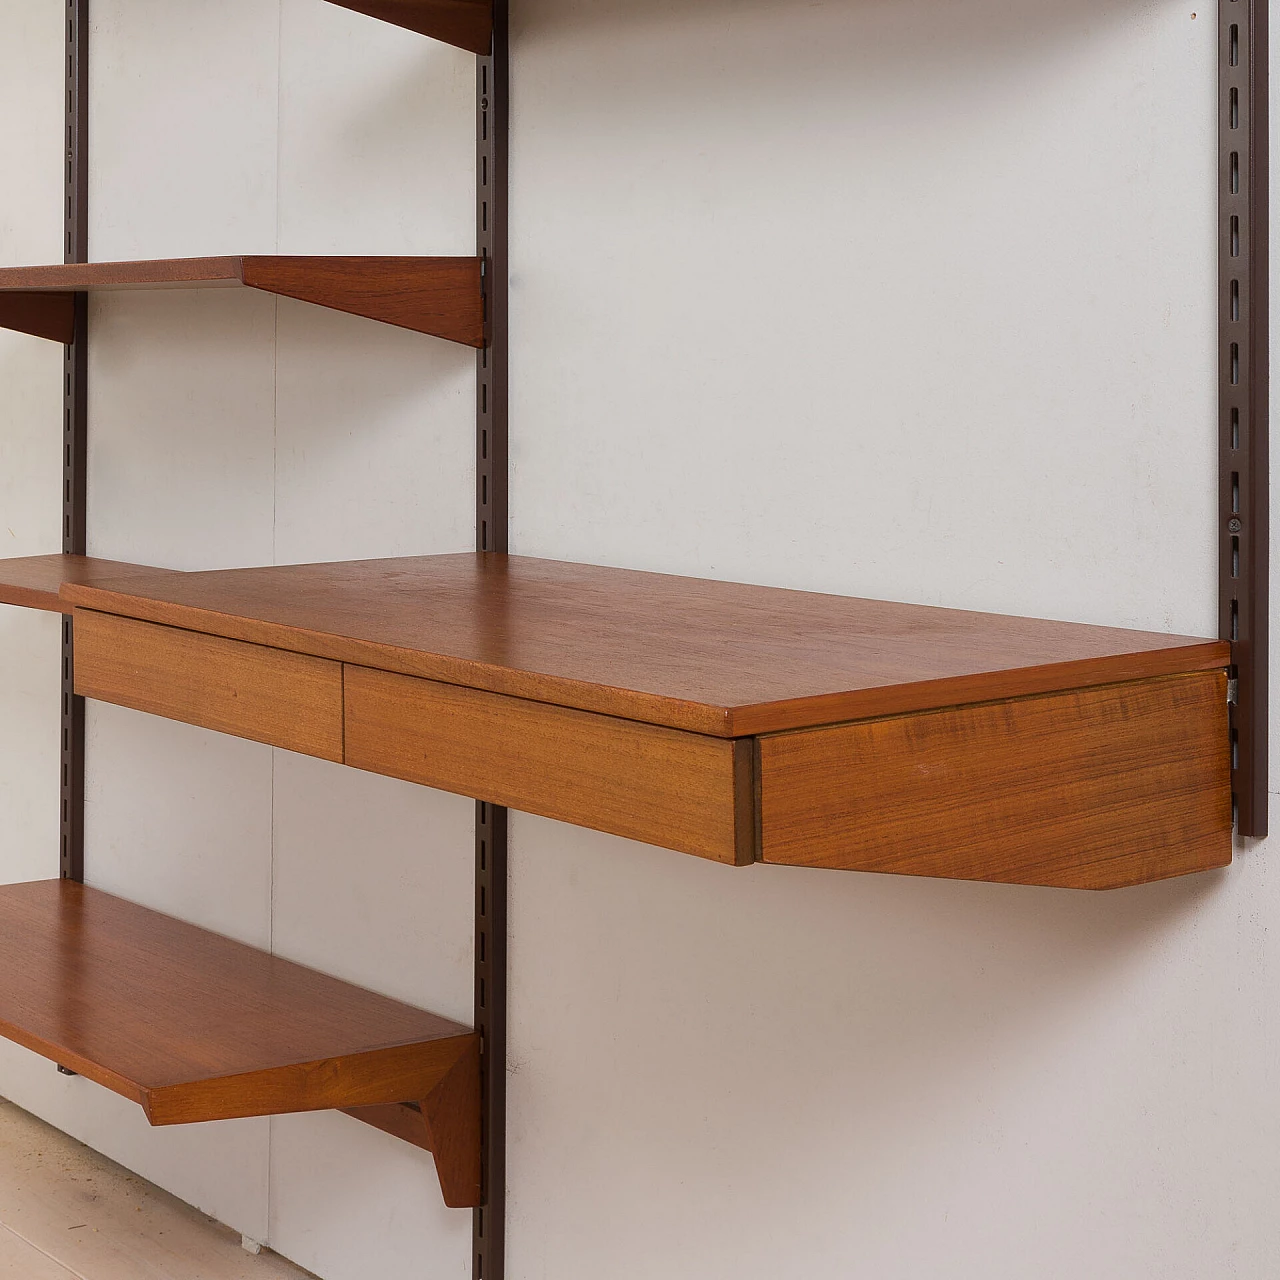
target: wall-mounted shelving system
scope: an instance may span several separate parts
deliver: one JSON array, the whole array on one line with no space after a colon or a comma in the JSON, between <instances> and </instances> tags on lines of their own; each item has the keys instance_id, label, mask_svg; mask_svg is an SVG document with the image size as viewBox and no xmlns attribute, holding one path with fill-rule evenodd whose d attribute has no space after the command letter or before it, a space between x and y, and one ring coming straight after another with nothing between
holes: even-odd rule
<instances>
[{"instance_id":1,"label":"wall-mounted shelving system","mask_svg":"<svg viewBox=\"0 0 1280 1280\"><path fill-rule=\"evenodd\" d=\"M63 554L0 562L0 602L63 613L63 880L0 890L0 1032L136 1100L160 1123L333 1107L434 1152L448 1204L475 1206L474 1275L503 1276L506 808L510 806L736 866L759 862L1094 889L1133 885L1228 864L1235 805L1241 834L1266 832L1266 0L1220 0L1222 635L1203 639L956 611L513 557L507 554L507 24L505 5L463 0L333 1L477 53L477 257L448 259L229 258L86 264L86 0L68 0L67 265L0 270L0 324L66 343ZM477 346L476 554L186 573L88 558L85 554L85 295L96 288L251 286ZM465 1028L84 887L82 841L83 697L91 697L476 798L476 1026ZM199 1027L172 1000L174 989L201 993ZM69 1020L60 1001L73 986L85 1017ZM236 1018L246 995L262 1018Z\"/></svg>"}]
</instances>

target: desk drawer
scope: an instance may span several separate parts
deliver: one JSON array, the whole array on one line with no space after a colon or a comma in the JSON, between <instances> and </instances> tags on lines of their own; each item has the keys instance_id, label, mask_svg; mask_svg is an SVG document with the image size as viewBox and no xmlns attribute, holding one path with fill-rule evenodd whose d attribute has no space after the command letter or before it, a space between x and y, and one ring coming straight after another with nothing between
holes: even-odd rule
<instances>
[{"instance_id":1,"label":"desk drawer","mask_svg":"<svg viewBox=\"0 0 1280 1280\"><path fill-rule=\"evenodd\" d=\"M349 665L345 672L346 761L349 765L730 864L754 860L752 749L750 741L737 742Z\"/></svg>"},{"instance_id":2,"label":"desk drawer","mask_svg":"<svg viewBox=\"0 0 1280 1280\"><path fill-rule=\"evenodd\" d=\"M88 610L75 610L75 689L78 694L337 762L342 760L342 667L337 662Z\"/></svg>"}]
</instances>

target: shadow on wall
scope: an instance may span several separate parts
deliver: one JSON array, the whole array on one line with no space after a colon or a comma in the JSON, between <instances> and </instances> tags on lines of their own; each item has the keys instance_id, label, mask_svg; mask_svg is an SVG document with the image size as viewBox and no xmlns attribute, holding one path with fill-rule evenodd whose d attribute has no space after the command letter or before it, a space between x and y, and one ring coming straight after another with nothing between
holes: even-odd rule
<instances>
[{"instance_id":1,"label":"shadow on wall","mask_svg":"<svg viewBox=\"0 0 1280 1280\"><path fill-rule=\"evenodd\" d=\"M338 120L336 131L320 140L331 152L335 164L348 163L352 154L365 160L372 156L392 165L405 163L404 136L387 131L387 120L437 123L461 114L463 125L471 125L476 70L474 55L435 41L421 39L412 46L412 53L392 75L380 76L375 85L377 95L361 99ZM423 149L422 163L429 163L436 158L428 145L436 140L432 134L414 136ZM406 220L411 220L415 210L405 209Z\"/></svg>"},{"instance_id":2,"label":"shadow on wall","mask_svg":"<svg viewBox=\"0 0 1280 1280\"><path fill-rule=\"evenodd\" d=\"M795 56L802 57L812 73L810 88L825 74L845 78L870 72L878 78L919 77L982 79L995 64L1028 64L1071 57L1073 45L1095 41L1105 28L1125 25L1133 14L1151 10L1150 0L1064 0L928 0L905 7L894 0L734 0L578 0L522 0L512 11L513 56L557 40L602 38L614 43L653 34L668 49L686 33L699 32L690 49L690 58L717 78L727 70L754 94L775 76L788 96L796 93ZM760 35L753 61L736 38L731 68L707 54L707 29L732 30L741 21L755 23ZM636 66L637 99L644 102L653 87L642 64ZM847 21L851 11L861 11L863 20L856 26ZM617 84L625 99L626 82ZM695 78L691 90L702 92Z\"/></svg>"},{"instance_id":3,"label":"shadow on wall","mask_svg":"<svg viewBox=\"0 0 1280 1280\"><path fill-rule=\"evenodd\" d=\"M717 1200L778 1201L843 1201L861 1219L895 1182L964 1180L968 1164L1009 1177L992 1148L1008 1147L1016 1164L1043 1142L1041 1193L1055 1181L1053 1150L1094 1149L1100 1139L1084 1130L1120 1107L1142 1134L1154 1062L1176 1070L1212 1028L1197 1023L1214 980L1201 931L1214 928L1228 871L1126 890L1096 893L759 866L738 871L519 815L513 847L512 1106L524 1133L554 1133L568 1183L612 1182L615 1196L660 1196L654 1170L677 1170L681 1186L699 1188L699 1211L713 1214ZM1074 1111L1087 1117L1077 1132L1064 1117ZM837 1220L823 1220L820 1233L842 1232ZM614 1150L627 1152L625 1169L611 1163Z\"/></svg>"},{"instance_id":4,"label":"shadow on wall","mask_svg":"<svg viewBox=\"0 0 1280 1280\"><path fill-rule=\"evenodd\" d=\"M514 7L512 235L513 546L535 554L896 600L1195 633L1213 630L1214 301L1213 15L1167 0L926 0L906 5L878 0L635 0L522 0Z\"/></svg>"}]
</instances>

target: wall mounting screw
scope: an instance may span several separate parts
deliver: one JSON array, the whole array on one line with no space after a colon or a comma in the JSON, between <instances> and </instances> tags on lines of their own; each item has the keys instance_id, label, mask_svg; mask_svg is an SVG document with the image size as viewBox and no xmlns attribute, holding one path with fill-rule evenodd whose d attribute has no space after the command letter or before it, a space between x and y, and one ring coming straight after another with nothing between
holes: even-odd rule
<instances>
[{"instance_id":1,"label":"wall mounting screw","mask_svg":"<svg viewBox=\"0 0 1280 1280\"><path fill-rule=\"evenodd\" d=\"M1234 518L1228 522L1228 530L1233 533L1237 533L1241 531L1242 527L1242 523L1240 519Z\"/></svg>"}]
</instances>

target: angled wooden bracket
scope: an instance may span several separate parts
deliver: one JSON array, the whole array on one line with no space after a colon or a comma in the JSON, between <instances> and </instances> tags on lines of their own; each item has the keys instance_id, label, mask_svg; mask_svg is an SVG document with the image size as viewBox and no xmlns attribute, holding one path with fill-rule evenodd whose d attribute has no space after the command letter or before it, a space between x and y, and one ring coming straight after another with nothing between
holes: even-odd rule
<instances>
[{"instance_id":1,"label":"angled wooden bracket","mask_svg":"<svg viewBox=\"0 0 1280 1280\"><path fill-rule=\"evenodd\" d=\"M453 1065L426 1098L416 1102L344 1109L344 1113L387 1133L433 1153L445 1205L456 1208L476 1208L481 1202L480 1056L478 1039L472 1038L460 1051Z\"/></svg>"},{"instance_id":2,"label":"angled wooden bracket","mask_svg":"<svg viewBox=\"0 0 1280 1280\"><path fill-rule=\"evenodd\" d=\"M481 263L478 257L395 258L246 256L238 260L243 285L479 348L486 344L481 285Z\"/></svg>"},{"instance_id":3,"label":"angled wooden bracket","mask_svg":"<svg viewBox=\"0 0 1280 1280\"><path fill-rule=\"evenodd\" d=\"M493 21L490 0L330 0L341 7L358 12L481 55L489 53Z\"/></svg>"},{"instance_id":4,"label":"angled wooden bracket","mask_svg":"<svg viewBox=\"0 0 1280 1280\"><path fill-rule=\"evenodd\" d=\"M33 293L0 294L0 327L69 345L74 341L76 329L75 297L73 293Z\"/></svg>"}]
</instances>

